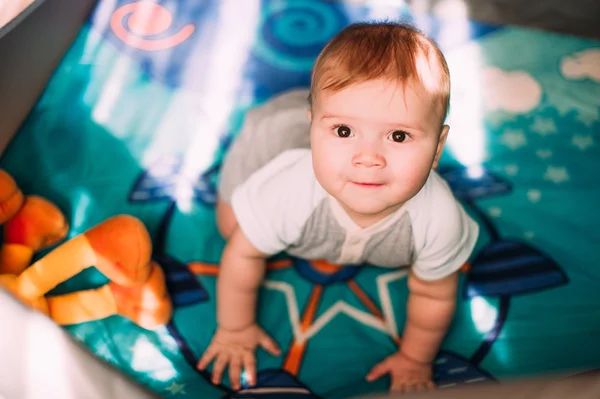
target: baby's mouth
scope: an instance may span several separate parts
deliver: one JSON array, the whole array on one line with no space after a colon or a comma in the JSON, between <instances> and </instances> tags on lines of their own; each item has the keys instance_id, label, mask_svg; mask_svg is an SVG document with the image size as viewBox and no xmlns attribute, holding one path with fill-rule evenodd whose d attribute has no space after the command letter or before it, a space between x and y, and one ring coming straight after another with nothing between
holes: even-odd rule
<instances>
[{"instance_id":1,"label":"baby's mouth","mask_svg":"<svg viewBox=\"0 0 600 399\"><path fill-rule=\"evenodd\" d=\"M379 187L384 185L380 183L366 182L352 182L353 184L361 187L370 188L374 188Z\"/></svg>"}]
</instances>

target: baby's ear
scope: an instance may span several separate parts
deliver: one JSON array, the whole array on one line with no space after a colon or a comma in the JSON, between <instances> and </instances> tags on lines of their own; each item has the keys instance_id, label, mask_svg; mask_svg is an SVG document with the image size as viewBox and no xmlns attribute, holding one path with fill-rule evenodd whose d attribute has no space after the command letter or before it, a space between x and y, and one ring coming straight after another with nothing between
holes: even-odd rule
<instances>
[{"instance_id":1,"label":"baby's ear","mask_svg":"<svg viewBox=\"0 0 600 399\"><path fill-rule=\"evenodd\" d=\"M443 125L440 134L438 141L436 152L433 163L432 168L433 169L437 168L440 159L444 148L449 130L449 126L447 125Z\"/></svg>"},{"instance_id":2,"label":"baby's ear","mask_svg":"<svg viewBox=\"0 0 600 399\"><path fill-rule=\"evenodd\" d=\"M307 115L309 119L309 121L313 122L312 121L312 110L310 109L307 110Z\"/></svg>"}]
</instances>

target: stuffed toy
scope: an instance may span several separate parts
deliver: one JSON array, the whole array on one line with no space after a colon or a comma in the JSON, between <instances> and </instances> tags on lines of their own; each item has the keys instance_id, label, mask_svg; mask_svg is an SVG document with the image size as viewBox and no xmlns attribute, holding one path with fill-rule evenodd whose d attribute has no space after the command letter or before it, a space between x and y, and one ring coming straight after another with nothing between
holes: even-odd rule
<instances>
[{"instance_id":1,"label":"stuffed toy","mask_svg":"<svg viewBox=\"0 0 600 399\"><path fill-rule=\"evenodd\" d=\"M11 176L0 169L0 220L4 225L4 242L0 251L0 284L24 303L34 309L45 314L61 325L77 324L89 321L102 319L115 315L122 315L146 329L153 329L167 323L172 314L172 304L167 291L164 274L160 266L151 260L152 244L147 230L139 219L128 215L118 215L110 218L59 245L39 260L29 265L35 253L60 243L67 235L69 228L64 215L55 205L43 198L35 196L24 196ZM47 295L53 288L89 267L95 267L111 281L103 287L54 296Z\"/></svg>"},{"instance_id":2,"label":"stuffed toy","mask_svg":"<svg viewBox=\"0 0 600 399\"><path fill-rule=\"evenodd\" d=\"M4 224L3 233L3 241L0 251L0 273L18 275L29 265L35 253L53 246L65 238L69 230L69 226L63 214L57 206L44 198L32 195L24 196L12 177L6 171L0 170L0 223Z\"/></svg>"}]
</instances>

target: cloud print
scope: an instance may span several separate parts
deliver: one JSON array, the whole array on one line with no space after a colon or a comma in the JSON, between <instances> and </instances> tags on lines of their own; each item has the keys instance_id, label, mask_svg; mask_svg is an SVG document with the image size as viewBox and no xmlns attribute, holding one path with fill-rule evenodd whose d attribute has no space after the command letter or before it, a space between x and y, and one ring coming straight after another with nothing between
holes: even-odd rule
<instances>
[{"instance_id":1,"label":"cloud print","mask_svg":"<svg viewBox=\"0 0 600 399\"><path fill-rule=\"evenodd\" d=\"M600 82L600 48L598 49L591 49L579 52L563 58L560 65L563 76L569 79L582 79L589 78L598 82Z\"/></svg>"},{"instance_id":2,"label":"cloud print","mask_svg":"<svg viewBox=\"0 0 600 399\"><path fill-rule=\"evenodd\" d=\"M522 71L515 71L507 72L495 67L485 68L483 75L483 95L486 107L489 111L502 110L511 113L526 113L536 108L540 103L542 95L542 89L539 83L530 75L526 72Z\"/></svg>"}]
</instances>

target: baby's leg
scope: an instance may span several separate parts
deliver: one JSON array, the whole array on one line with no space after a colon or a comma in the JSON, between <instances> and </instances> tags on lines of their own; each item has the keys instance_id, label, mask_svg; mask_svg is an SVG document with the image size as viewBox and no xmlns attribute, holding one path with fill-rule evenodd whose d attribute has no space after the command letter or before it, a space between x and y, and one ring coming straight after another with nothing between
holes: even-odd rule
<instances>
[{"instance_id":1,"label":"baby's leg","mask_svg":"<svg viewBox=\"0 0 600 399\"><path fill-rule=\"evenodd\" d=\"M234 231L237 226L237 221L231 205L219 198L217 202L216 211L216 220L218 229L221 235L227 240L230 238Z\"/></svg>"}]
</instances>

